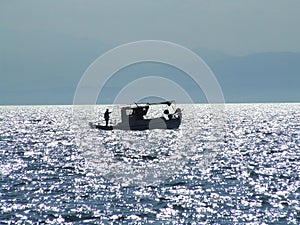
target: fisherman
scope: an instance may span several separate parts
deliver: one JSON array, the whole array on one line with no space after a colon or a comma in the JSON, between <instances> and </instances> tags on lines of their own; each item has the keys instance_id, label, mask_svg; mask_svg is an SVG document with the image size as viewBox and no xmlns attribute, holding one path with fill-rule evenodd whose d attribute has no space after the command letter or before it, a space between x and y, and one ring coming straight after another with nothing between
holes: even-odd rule
<instances>
[{"instance_id":1,"label":"fisherman","mask_svg":"<svg viewBox=\"0 0 300 225\"><path fill-rule=\"evenodd\" d=\"M106 126L108 126L109 118L109 114L112 112L109 112L109 108L108 110L107 108L104 114L104 118L106 122Z\"/></svg>"}]
</instances>

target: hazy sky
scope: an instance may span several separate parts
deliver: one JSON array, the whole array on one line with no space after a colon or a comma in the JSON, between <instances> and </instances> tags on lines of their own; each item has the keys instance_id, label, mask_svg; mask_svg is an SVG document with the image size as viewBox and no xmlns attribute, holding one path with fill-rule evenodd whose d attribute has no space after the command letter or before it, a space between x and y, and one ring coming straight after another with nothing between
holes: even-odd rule
<instances>
[{"instance_id":1,"label":"hazy sky","mask_svg":"<svg viewBox=\"0 0 300 225\"><path fill-rule=\"evenodd\" d=\"M300 31L299 27L300 1L296 0L253 0L249 1L233 0L228 1L212 0L189 0L185 1L173 0L158 0L146 1L136 0L118 1L114 0L106 1L93 0L83 1L70 0L48 1L31 0L23 1L17 1L1 0L0 5L0 28L5 32L14 31L21 35L25 32L38 33L43 32L68 36L93 39L111 45L116 45L132 41L147 39L159 39L172 41L190 48L196 48L203 47L222 51L228 54L246 54L255 52L278 51L300 51Z\"/></svg>"},{"instance_id":2,"label":"hazy sky","mask_svg":"<svg viewBox=\"0 0 300 225\"><path fill-rule=\"evenodd\" d=\"M71 104L76 86L87 67L99 56L110 49L118 45L134 41L155 39L174 42L191 49L205 59L222 82L225 98L230 101L299 101L300 97L298 89L295 85L299 82L300 64L300 0L253 0L249 1L235 0L226 1L216 0L150 0L146 1L138 0L111 0L107 1L95 0L54 0L48 1L32 0L20 1L0 0L0 104ZM270 54L264 55L262 59L255 57L247 58L248 55L265 52ZM174 73L169 70L159 68L158 73ZM289 54L275 55L280 52ZM246 57L240 60L236 57ZM153 72L151 67L148 72ZM225 62L219 62L220 58Z\"/></svg>"}]
</instances>

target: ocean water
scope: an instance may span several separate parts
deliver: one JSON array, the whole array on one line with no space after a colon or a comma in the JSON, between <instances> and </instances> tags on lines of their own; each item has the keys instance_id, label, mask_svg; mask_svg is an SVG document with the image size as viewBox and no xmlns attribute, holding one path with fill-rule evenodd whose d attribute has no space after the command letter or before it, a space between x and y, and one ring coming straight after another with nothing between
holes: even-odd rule
<instances>
[{"instance_id":1,"label":"ocean water","mask_svg":"<svg viewBox=\"0 0 300 225\"><path fill-rule=\"evenodd\" d=\"M119 119L118 106L98 106L93 108L94 118L84 111L77 111L71 106L0 106L0 224L233 224L300 224L300 104L226 104L222 114L215 115L209 105L180 105L183 109L183 120L179 130L123 131L102 131L91 129L87 126L87 121L101 120L103 111L108 107L113 110L111 122L115 123ZM153 115L158 115L162 109L153 110Z\"/></svg>"}]
</instances>

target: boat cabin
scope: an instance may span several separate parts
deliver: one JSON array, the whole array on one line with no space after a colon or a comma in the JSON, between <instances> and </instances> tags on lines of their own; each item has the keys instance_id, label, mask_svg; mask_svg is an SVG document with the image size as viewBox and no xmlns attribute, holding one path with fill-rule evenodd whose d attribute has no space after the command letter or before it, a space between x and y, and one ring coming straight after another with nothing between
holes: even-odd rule
<instances>
[{"instance_id":1,"label":"boat cabin","mask_svg":"<svg viewBox=\"0 0 300 225\"><path fill-rule=\"evenodd\" d=\"M149 106L139 106L135 107L125 107L121 108L121 117L122 121L128 121L129 117L130 118L138 120L143 120L145 115L146 115L149 109Z\"/></svg>"}]
</instances>

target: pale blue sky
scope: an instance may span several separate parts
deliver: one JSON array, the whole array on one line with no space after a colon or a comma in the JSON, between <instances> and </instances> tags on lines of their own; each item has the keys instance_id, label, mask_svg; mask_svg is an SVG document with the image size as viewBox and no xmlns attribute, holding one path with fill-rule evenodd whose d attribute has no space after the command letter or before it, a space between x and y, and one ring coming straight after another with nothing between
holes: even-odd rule
<instances>
[{"instance_id":1,"label":"pale blue sky","mask_svg":"<svg viewBox=\"0 0 300 225\"><path fill-rule=\"evenodd\" d=\"M25 32L37 33L42 32L64 35L79 38L90 38L113 46L132 41L147 39L159 39L172 41L190 48L196 48L203 47L222 51L228 54L247 54L255 52L282 51L300 51L300 31L299 26L300 18L300 0L255 0L247 1L235 0L227 1L211 0L207 1L197 0L180 1L176 0L163 0L143 1L139 0L117 1L100 1L96 0L82 1L71 0L47 1L15 1L1 0L0 5L0 27L5 30L13 30L20 33Z\"/></svg>"},{"instance_id":2,"label":"pale blue sky","mask_svg":"<svg viewBox=\"0 0 300 225\"><path fill-rule=\"evenodd\" d=\"M108 1L92 0L56 0L46 1L34 0L20 1L0 0L0 104L71 104L76 86L80 78L89 65L98 57L106 51L118 45L134 41L154 39L174 42L191 49L204 58L221 83L227 102L292 101L300 101L300 94L298 88L300 81L300 0L253 0L249 1L233 0L228 1L212 0L188 0L184 1L176 0L154 0L148 1L134 0L120 1L112 0ZM148 73L165 73L166 77L173 72L163 67L155 68L153 72L150 67ZM108 91L107 96L113 95ZM138 78L137 73L132 76ZM110 82L108 86L115 86Z\"/></svg>"}]
</instances>

